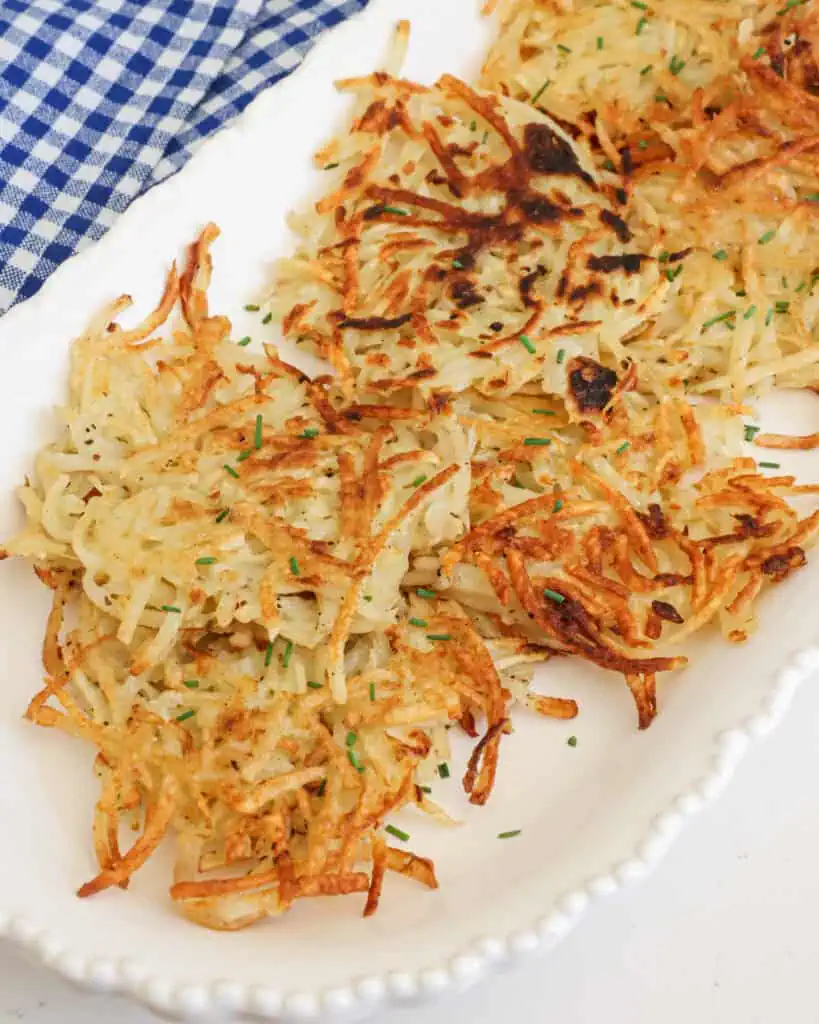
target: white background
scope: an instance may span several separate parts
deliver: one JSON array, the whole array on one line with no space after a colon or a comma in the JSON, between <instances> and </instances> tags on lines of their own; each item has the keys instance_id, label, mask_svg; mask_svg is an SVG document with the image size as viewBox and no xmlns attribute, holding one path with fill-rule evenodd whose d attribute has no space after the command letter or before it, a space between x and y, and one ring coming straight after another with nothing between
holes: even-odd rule
<instances>
[{"instance_id":1,"label":"white background","mask_svg":"<svg viewBox=\"0 0 819 1024\"><path fill-rule=\"evenodd\" d=\"M769 1024L814 1024L818 1021L817 962L819 939L819 679L803 685L786 720L770 738L753 747L724 796L690 824L652 877L593 909L564 943L551 953L437 1005L377 1014L377 1024L507 1024L514 1023L596 1024L605 1020L638 1024ZM155 1018L112 999L78 993L40 968L27 964L8 947L0 947L0 1021L33 1024L132 1024L149 1024Z\"/></svg>"}]
</instances>

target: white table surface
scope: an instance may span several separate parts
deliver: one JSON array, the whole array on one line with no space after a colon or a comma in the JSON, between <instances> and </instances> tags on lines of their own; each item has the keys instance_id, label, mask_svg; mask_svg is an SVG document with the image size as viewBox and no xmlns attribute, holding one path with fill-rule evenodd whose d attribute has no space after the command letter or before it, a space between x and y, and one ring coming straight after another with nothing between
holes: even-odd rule
<instances>
[{"instance_id":1,"label":"white table surface","mask_svg":"<svg viewBox=\"0 0 819 1024\"><path fill-rule=\"evenodd\" d=\"M819 1022L819 998L816 994L819 944L819 679L805 685L780 729L752 749L726 793L688 827L652 877L595 908L557 950L434 1006L378 1014L376 1024L509 1024L513 1022L575 1024L627 1021L631 1024L765 1024ZM0 1023L23 1021L32 1024L148 1024L156 1018L109 998L86 996L21 958L8 947L0 946Z\"/></svg>"}]
</instances>

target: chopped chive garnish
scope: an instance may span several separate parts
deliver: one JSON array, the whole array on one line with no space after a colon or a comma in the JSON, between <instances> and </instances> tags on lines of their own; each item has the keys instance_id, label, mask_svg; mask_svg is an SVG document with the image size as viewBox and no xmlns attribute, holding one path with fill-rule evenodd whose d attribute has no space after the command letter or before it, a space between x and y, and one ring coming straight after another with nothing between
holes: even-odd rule
<instances>
[{"instance_id":1,"label":"chopped chive garnish","mask_svg":"<svg viewBox=\"0 0 819 1024\"><path fill-rule=\"evenodd\" d=\"M427 634L427 639L434 641L448 641L452 638L450 634Z\"/></svg>"},{"instance_id":2,"label":"chopped chive garnish","mask_svg":"<svg viewBox=\"0 0 819 1024\"><path fill-rule=\"evenodd\" d=\"M519 335L519 340L524 347L529 353L533 354L536 352L536 348L527 335L523 334Z\"/></svg>"},{"instance_id":3,"label":"chopped chive garnish","mask_svg":"<svg viewBox=\"0 0 819 1024\"><path fill-rule=\"evenodd\" d=\"M661 103L664 102L668 102L668 98L665 94L658 90L654 97L655 102Z\"/></svg>"},{"instance_id":4,"label":"chopped chive garnish","mask_svg":"<svg viewBox=\"0 0 819 1024\"><path fill-rule=\"evenodd\" d=\"M296 576L300 576L300 570L298 562L294 555L289 558L289 565L292 575Z\"/></svg>"},{"instance_id":5,"label":"chopped chive garnish","mask_svg":"<svg viewBox=\"0 0 819 1024\"><path fill-rule=\"evenodd\" d=\"M463 269L464 264L459 260L456 259L452 261L452 266L456 269Z\"/></svg>"},{"instance_id":6,"label":"chopped chive garnish","mask_svg":"<svg viewBox=\"0 0 819 1024\"><path fill-rule=\"evenodd\" d=\"M561 499L557 499L553 506L552 512L557 513L561 511L564 507L564 503Z\"/></svg>"},{"instance_id":7,"label":"chopped chive garnish","mask_svg":"<svg viewBox=\"0 0 819 1024\"><path fill-rule=\"evenodd\" d=\"M262 319L262 324L267 325L272 321L273 316L272 312L268 312Z\"/></svg>"},{"instance_id":8,"label":"chopped chive garnish","mask_svg":"<svg viewBox=\"0 0 819 1024\"><path fill-rule=\"evenodd\" d=\"M557 49L563 53L571 53L572 49L562 44L557 44Z\"/></svg>"},{"instance_id":9,"label":"chopped chive garnish","mask_svg":"<svg viewBox=\"0 0 819 1024\"><path fill-rule=\"evenodd\" d=\"M720 249L713 254L713 258L718 261L723 261L728 259L728 253L724 250Z\"/></svg>"},{"instance_id":10,"label":"chopped chive garnish","mask_svg":"<svg viewBox=\"0 0 819 1024\"><path fill-rule=\"evenodd\" d=\"M224 464L223 467L231 476L237 479L239 478L239 474L237 473L235 469L227 464Z\"/></svg>"},{"instance_id":11,"label":"chopped chive garnish","mask_svg":"<svg viewBox=\"0 0 819 1024\"><path fill-rule=\"evenodd\" d=\"M669 282L673 282L681 273L683 269L683 265L681 262L677 267L666 269L665 274L666 277Z\"/></svg>"},{"instance_id":12,"label":"chopped chive garnish","mask_svg":"<svg viewBox=\"0 0 819 1024\"><path fill-rule=\"evenodd\" d=\"M375 702L376 698L376 690L375 683L372 681L369 685L369 698L371 702Z\"/></svg>"},{"instance_id":13,"label":"chopped chive garnish","mask_svg":"<svg viewBox=\"0 0 819 1024\"><path fill-rule=\"evenodd\" d=\"M294 645L292 641L288 639L286 642L285 650L283 656L283 667L288 668L292 655Z\"/></svg>"},{"instance_id":14,"label":"chopped chive garnish","mask_svg":"<svg viewBox=\"0 0 819 1024\"><path fill-rule=\"evenodd\" d=\"M765 322L764 320L766 326L770 326L773 319L774 313L773 307L767 311L765 318Z\"/></svg>"},{"instance_id":15,"label":"chopped chive garnish","mask_svg":"<svg viewBox=\"0 0 819 1024\"><path fill-rule=\"evenodd\" d=\"M322 779L317 791L317 796L323 796L326 788L327 779L326 778Z\"/></svg>"},{"instance_id":16,"label":"chopped chive garnish","mask_svg":"<svg viewBox=\"0 0 819 1024\"><path fill-rule=\"evenodd\" d=\"M239 340L237 344L242 347L245 347L250 344L252 340L250 336L246 336Z\"/></svg>"},{"instance_id":17,"label":"chopped chive garnish","mask_svg":"<svg viewBox=\"0 0 819 1024\"><path fill-rule=\"evenodd\" d=\"M638 148L641 150L646 150L648 147L648 142L645 140L641 139L638 143Z\"/></svg>"},{"instance_id":18,"label":"chopped chive garnish","mask_svg":"<svg viewBox=\"0 0 819 1024\"><path fill-rule=\"evenodd\" d=\"M779 469L781 464L777 462L761 461L757 464L760 468Z\"/></svg>"},{"instance_id":19,"label":"chopped chive garnish","mask_svg":"<svg viewBox=\"0 0 819 1024\"><path fill-rule=\"evenodd\" d=\"M648 4L643 2L640 0L631 0L631 6L636 9L643 11L648 10Z\"/></svg>"},{"instance_id":20,"label":"chopped chive garnish","mask_svg":"<svg viewBox=\"0 0 819 1024\"><path fill-rule=\"evenodd\" d=\"M607 159L603 161L603 167L610 171L615 171L615 165L611 159Z\"/></svg>"},{"instance_id":21,"label":"chopped chive garnish","mask_svg":"<svg viewBox=\"0 0 819 1024\"><path fill-rule=\"evenodd\" d=\"M422 628L427 628L428 624L427 620L415 617L413 617L408 620L410 625Z\"/></svg>"},{"instance_id":22,"label":"chopped chive garnish","mask_svg":"<svg viewBox=\"0 0 819 1024\"><path fill-rule=\"evenodd\" d=\"M754 438L761 428L759 426L751 425L746 425L744 428L744 437L745 441L749 442L753 441Z\"/></svg>"},{"instance_id":23,"label":"chopped chive garnish","mask_svg":"<svg viewBox=\"0 0 819 1024\"><path fill-rule=\"evenodd\" d=\"M805 198L807 201L816 203L819 202L819 193L812 193L805 196Z\"/></svg>"},{"instance_id":24,"label":"chopped chive garnish","mask_svg":"<svg viewBox=\"0 0 819 1024\"><path fill-rule=\"evenodd\" d=\"M758 240L758 244L762 245L770 242L775 237L776 233L776 229L772 229L767 231L760 236Z\"/></svg>"},{"instance_id":25,"label":"chopped chive garnish","mask_svg":"<svg viewBox=\"0 0 819 1024\"><path fill-rule=\"evenodd\" d=\"M237 458L237 462L243 462L247 460L251 455L252 451L248 449L241 452L240 453Z\"/></svg>"},{"instance_id":26,"label":"chopped chive garnish","mask_svg":"<svg viewBox=\"0 0 819 1024\"><path fill-rule=\"evenodd\" d=\"M384 830L398 839L405 842L410 839L410 835L402 830L399 829L392 825L387 825Z\"/></svg>"},{"instance_id":27,"label":"chopped chive garnish","mask_svg":"<svg viewBox=\"0 0 819 1024\"><path fill-rule=\"evenodd\" d=\"M353 747L356 743L358 738L356 733L353 731L348 731L345 741L347 747Z\"/></svg>"},{"instance_id":28,"label":"chopped chive garnish","mask_svg":"<svg viewBox=\"0 0 819 1024\"><path fill-rule=\"evenodd\" d=\"M702 324L702 331L706 330L714 324L727 321L735 317L735 311L729 311L714 317L708 320Z\"/></svg>"},{"instance_id":29,"label":"chopped chive garnish","mask_svg":"<svg viewBox=\"0 0 819 1024\"><path fill-rule=\"evenodd\" d=\"M776 12L777 16L781 16L785 14L790 10L794 8L802 5L808 1L806 0L787 0L786 4Z\"/></svg>"},{"instance_id":30,"label":"chopped chive garnish","mask_svg":"<svg viewBox=\"0 0 819 1024\"><path fill-rule=\"evenodd\" d=\"M754 53L752 56L752 59L757 60L766 53L766 46L760 46Z\"/></svg>"},{"instance_id":31,"label":"chopped chive garnish","mask_svg":"<svg viewBox=\"0 0 819 1024\"><path fill-rule=\"evenodd\" d=\"M216 518L216 523L220 523L230 514L230 509L226 508L219 513Z\"/></svg>"},{"instance_id":32,"label":"chopped chive garnish","mask_svg":"<svg viewBox=\"0 0 819 1024\"><path fill-rule=\"evenodd\" d=\"M669 65L669 69L672 75L677 76L685 66L686 62L677 56L673 55Z\"/></svg>"},{"instance_id":33,"label":"chopped chive garnish","mask_svg":"<svg viewBox=\"0 0 819 1024\"><path fill-rule=\"evenodd\" d=\"M264 663L265 667L269 667L271 663L273 654L273 643L269 642L267 646L265 654Z\"/></svg>"},{"instance_id":34,"label":"chopped chive garnish","mask_svg":"<svg viewBox=\"0 0 819 1024\"><path fill-rule=\"evenodd\" d=\"M604 47L604 38L599 36L598 36L596 40L596 47L598 51L602 51Z\"/></svg>"},{"instance_id":35,"label":"chopped chive garnish","mask_svg":"<svg viewBox=\"0 0 819 1024\"><path fill-rule=\"evenodd\" d=\"M526 437L522 443L526 446L547 446L551 444L551 439L539 437Z\"/></svg>"},{"instance_id":36,"label":"chopped chive garnish","mask_svg":"<svg viewBox=\"0 0 819 1024\"><path fill-rule=\"evenodd\" d=\"M257 450L262 448L263 434L263 418L262 414L257 414L255 422L254 445Z\"/></svg>"},{"instance_id":37,"label":"chopped chive garnish","mask_svg":"<svg viewBox=\"0 0 819 1024\"><path fill-rule=\"evenodd\" d=\"M187 720L193 717L197 713L193 708L182 713L176 717L176 722L182 722Z\"/></svg>"},{"instance_id":38,"label":"chopped chive garnish","mask_svg":"<svg viewBox=\"0 0 819 1024\"><path fill-rule=\"evenodd\" d=\"M556 358L557 364L561 364L565 358L565 349L560 348L557 353Z\"/></svg>"},{"instance_id":39,"label":"chopped chive garnish","mask_svg":"<svg viewBox=\"0 0 819 1024\"><path fill-rule=\"evenodd\" d=\"M420 788L423 792L427 794L431 794L432 790L430 786L422 785L421 785L417 788Z\"/></svg>"},{"instance_id":40,"label":"chopped chive garnish","mask_svg":"<svg viewBox=\"0 0 819 1024\"><path fill-rule=\"evenodd\" d=\"M641 16L637 23L636 30L636 35L639 36L641 35L644 28L648 23L648 19L644 16Z\"/></svg>"},{"instance_id":41,"label":"chopped chive garnish","mask_svg":"<svg viewBox=\"0 0 819 1024\"><path fill-rule=\"evenodd\" d=\"M658 256L658 262L663 263L668 262L670 255L669 251L662 251Z\"/></svg>"},{"instance_id":42,"label":"chopped chive garnish","mask_svg":"<svg viewBox=\"0 0 819 1024\"><path fill-rule=\"evenodd\" d=\"M794 289L795 293L798 293L805 289L807 286L806 282L803 281Z\"/></svg>"},{"instance_id":43,"label":"chopped chive garnish","mask_svg":"<svg viewBox=\"0 0 819 1024\"><path fill-rule=\"evenodd\" d=\"M546 79L539 89L531 96L530 102L534 105L546 90L550 84L550 80Z\"/></svg>"},{"instance_id":44,"label":"chopped chive garnish","mask_svg":"<svg viewBox=\"0 0 819 1024\"><path fill-rule=\"evenodd\" d=\"M438 764L438 774L442 779L446 779L450 777L450 770L448 764L445 762Z\"/></svg>"},{"instance_id":45,"label":"chopped chive garnish","mask_svg":"<svg viewBox=\"0 0 819 1024\"><path fill-rule=\"evenodd\" d=\"M364 595L363 598L365 602L372 602L373 599L371 595Z\"/></svg>"},{"instance_id":46,"label":"chopped chive garnish","mask_svg":"<svg viewBox=\"0 0 819 1024\"><path fill-rule=\"evenodd\" d=\"M752 304L746 311L743 315L743 319L748 320L753 316L757 309L756 305Z\"/></svg>"},{"instance_id":47,"label":"chopped chive garnish","mask_svg":"<svg viewBox=\"0 0 819 1024\"><path fill-rule=\"evenodd\" d=\"M653 68L653 64L649 64L645 66L640 70L640 76L644 76L650 72Z\"/></svg>"},{"instance_id":48,"label":"chopped chive garnish","mask_svg":"<svg viewBox=\"0 0 819 1024\"><path fill-rule=\"evenodd\" d=\"M347 756L350 763L359 773L363 773L365 769L363 764L360 761L358 755L354 749L347 749Z\"/></svg>"},{"instance_id":49,"label":"chopped chive garnish","mask_svg":"<svg viewBox=\"0 0 819 1024\"><path fill-rule=\"evenodd\" d=\"M397 207L391 206L383 206L381 212L385 213L389 213L401 216L410 216L409 212L403 209Z\"/></svg>"},{"instance_id":50,"label":"chopped chive garnish","mask_svg":"<svg viewBox=\"0 0 819 1024\"><path fill-rule=\"evenodd\" d=\"M735 290L734 294L739 297L746 297L747 293L745 290Z\"/></svg>"},{"instance_id":51,"label":"chopped chive garnish","mask_svg":"<svg viewBox=\"0 0 819 1024\"><path fill-rule=\"evenodd\" d=\"M574 734L567 739L567 744L571 747L577 747L577 738Z\"/></svg>"},{"instance_id":52,"label":"chopped chive garnish","mask_svg":"<svg viewBox=\"0 0 819 1024\"><path fill-rule=\"evenodd\" d=\"M260 306L257 304L246 304L244 307L245 310L251 312L256 312L260 310Z\"/></svg>"},{"instance_id":53,"label":"chopped chive garnish","mask_svg":"<svg viewBox=\"0 0 819 1024\"><path fill-rule=\"evenodd\" d=\"M313 439L319 434L319 430L316 428L306 428L300 436L305 439Z\"/></svg>"},{"instance_id":54,"label":"chopped chive garnish","mask_svg":"<svg viewBox=\"0 0 819 1024\"><path fill-rule=\"evenodd\" d=\"M416 595L420 597L427 598L436 598L437 594L435 591L428 588L418 587L416 590Z\"/></svg>"},{"instance_id":55,"label":"chopped chive garnish","mask_svg":"<svg viewBox=\"0 0 819 1024\"><path fill-rule=\"evenodd\" d=\"M327 170L335 169L339 166L339 162L333 162L326 164L323 169L326 171Z\"/></svg>"},{"instance_id":56,"label":"chopped chive garnish","mask_svg":"<svg viewBox=\"0 0 819 1024\"><path fill-rule=\"evenodd\" d=\"M557 414L555 411L546 409L534 409L530 411L534 414L544 415L551 416L556 416Z\"/></svg>"},{"instance_id":57,"label":"chopped chive garnish","mask_svg":"<svg viewBox=\"0 0 819 1024\"><path fill-rule=\"evenodd\" d=\"M777 301L775 304L775 311L780 314L787 313L790 305L789 301Z\"/></svg>"},{"instance_id":58,"label":"chopped chive garnish","mask_svg":"<svg viewBox=\"0 0 819 1024\"><path fill-rule=\"evenodd\" d=\"M181 610L179 607L170 605L162 605L160 609L166 612L181 614Z\"/></svg>"},{"instance_id":59,"label":"chopped chive garnish","mask_svg":"<svg viewBox=\"0 0 819 1024\"><path fill-rule=\"evenodd\" d=\"M411 486L417 487L424 483L428 478L426 474L422 474L417 477L411 482Z\"/></svg>"},{"instance_id":60,"label":"chopped chive garnish","mask_svg":"<svg viewBox=\"0 0 819 1024\"><path fill-rule=\"evenodd\" d=\"M195 689L199 687L199 680L195 679L188 679L183 681L183 685L187 688L191 689Z\"/></svg>"},{"instance_id":61,"label":"chopped chive garnish","mask_svg":"<svg viewBox=\"0 0 819 1024\"><path fill-rule=\"evenodd\" d=\"M498 834L497 838L502 839L506 839L516 837L520 835L522 830L521 829L517 829L504 832Z\"/></svg>"},{"instance_id":62,"label":"chopped chive garnish","mask_svg":"<svg viewBox=\"0 0 819 1024\"><path fill-rule=\"evenodd\" d=\"M319 682L315 681L307 681L307 687L313 689L319 689L323 688L323 684Z\"/></svg>"},{"instance_id":63,"label":"chopped chive garnish","mask_svg":"<svg viewBox=\"0 0 819 1024\"><path fill-rule=\"evenodd\" d=\"M566 600L565 596L555 591L545 587L544 592L544 596L550 600L557 604L563 604Z\"/></svg>"},{"instance_id":64,"label":"chopped chive garnish","mask_svg":"<svg viewBox=\"0 0 819 1024\"><path fill-rule=\"evenodd\" d=\"M196 560L196 565L209 565L213 564L218 560L212 556L205 556L207 557L202 557Z\"/></svg>"},{"instance_id":65,"label":"chopped chive garnish","mask_svg":"<svg viewBox=\"0 0 819 1024\"><path fill-rule=\"evenodd\" d=\"M630 441L624 441L616 450L615 454L621 454L627 450L630 445Z\"/></svg>"}]
</instances>

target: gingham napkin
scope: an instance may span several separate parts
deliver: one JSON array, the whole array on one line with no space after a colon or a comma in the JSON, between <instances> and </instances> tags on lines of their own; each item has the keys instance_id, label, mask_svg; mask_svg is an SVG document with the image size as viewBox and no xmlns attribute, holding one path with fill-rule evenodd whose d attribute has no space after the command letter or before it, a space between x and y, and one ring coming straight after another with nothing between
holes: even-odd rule
<instances>
[{"instance_id":1,"label":"gingham napkin","mask_svg":"<svg viewBox=\"0 0 819 1024\"><path fill-rule=\"evenodd\" d=\"M203 139L230 121L262 90L294 69L320 33L365 6L368 0L0 0L0 312L36 292L59 264L83 246L102 236L135 197L179 169Z\"/></svg>"}]
</instances>

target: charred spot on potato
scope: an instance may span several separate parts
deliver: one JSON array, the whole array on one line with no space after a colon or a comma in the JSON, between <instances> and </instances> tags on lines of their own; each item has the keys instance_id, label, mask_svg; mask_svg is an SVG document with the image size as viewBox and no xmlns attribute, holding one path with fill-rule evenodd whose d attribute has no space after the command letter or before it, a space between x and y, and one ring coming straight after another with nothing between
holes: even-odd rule
<instances>
[{"instance_id":1,"label":"charred spot on potato","mask_svg":"<svg viewBox=\"0 0 819 1024\"><path fill-rule=\"evenodd\" d=\"M586 357L578 357L569 364L568 373L569 388L580 412L602 411L607 406L618 383L618 379L615 372Z\"/></svg>"}]
</instances>

